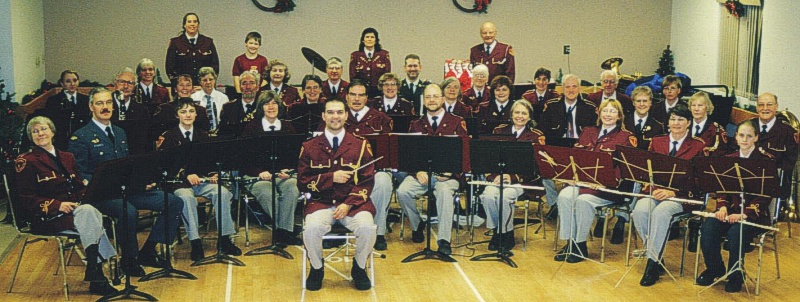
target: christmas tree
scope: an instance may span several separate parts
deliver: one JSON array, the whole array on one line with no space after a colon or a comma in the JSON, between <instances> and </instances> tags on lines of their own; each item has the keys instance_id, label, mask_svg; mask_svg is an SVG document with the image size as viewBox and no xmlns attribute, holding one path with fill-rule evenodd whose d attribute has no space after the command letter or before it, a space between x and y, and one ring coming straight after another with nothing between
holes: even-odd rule
<instances>
[{"instance_id":1,"label":"christmas tree","mask_svg":"<svg viewBox=\"0 0 800 302\"><path fill-rule=\"evenodd\" d=\"M659 61L659 67L656 71L656 73L663 77L670 75L675 75L674 58L673 54L670 49L670 45L667 45L667 48L663 52L661 57Z\"/></svg>"},{"instance_id":2,"label":"christmas tree","mask_svg":"<svg viewBox=\"0 0 800 302\"><path fill-rule=\"evenodd\" d=\"M20 145L23 132L22 126L23 122L22 118L16 112L18 105L11 100L15 93L5 92L5 86L4 79L0 79L0 155L2 155L2 163L3 167L8 167L9 165L19 153L18 149Z\"/></svg>"}]
</instances>

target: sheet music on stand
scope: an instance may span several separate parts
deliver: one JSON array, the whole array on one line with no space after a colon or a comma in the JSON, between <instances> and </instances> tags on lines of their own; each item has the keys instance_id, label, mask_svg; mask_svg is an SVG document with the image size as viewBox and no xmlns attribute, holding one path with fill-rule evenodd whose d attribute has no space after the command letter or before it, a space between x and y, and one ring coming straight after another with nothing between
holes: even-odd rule
<instances>
[{"instance_id":1,"label":"sheet music on stand","mask_svg":"<svg viewBox=\"0 0 800 302\"><path fill-rule=\"evenodd\" d=\"M778 182L777 167L774 160L764 159L754 159L735 157L696 157L692 161L702 192L714 192L720 194L736 194L743 193L750 196L767 197L773 197L778 196Z\"/></svg>"},{"instance_id":2,"label":"sheet music on stand","mask_svg":"<svg viewBox=\"0 0 800 302\"><path fill-rule=\"evenodd\" d=\"M572 184L599 185L605 187L615 187L619 184L613 167L613 161L611 155L605 152L597 152L580 149L545 145L533 145L537 166L542 177L557 180L564 181Z\"/></svg>"},{"instance_id":3,"label":"sheet music on stand","mask_svg":"<svg viewBox=\"0 0 800 302\"><path fill-rule=\"evenodd\" d=\"M620 173L622 179L630 180L648 186L651 182L650 176L652 171L652 180L653 184L668 189L677 191L692 192L695 188L695 184L692 177L692 162L675 157L631 147L622 146L618 146L615 152L615 157Z\"/></svg>"}]
</instances>

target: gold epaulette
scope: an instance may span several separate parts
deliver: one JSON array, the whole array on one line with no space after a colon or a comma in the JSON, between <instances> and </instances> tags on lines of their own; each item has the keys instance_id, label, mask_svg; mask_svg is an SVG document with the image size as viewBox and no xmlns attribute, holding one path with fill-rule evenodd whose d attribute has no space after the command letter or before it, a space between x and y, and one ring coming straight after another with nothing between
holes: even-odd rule
<instances>
[{"instance_id":1,"label":"gold epaulette","mask_svg":"<svg viewBox=\"0 0 800 302\"><path fill-rule=\"evenodd\" d=\"M691 138L700 142L704 145L705 145L705 141L702 138L698 137L693 137Z\"/></svg>"}]
</instances>

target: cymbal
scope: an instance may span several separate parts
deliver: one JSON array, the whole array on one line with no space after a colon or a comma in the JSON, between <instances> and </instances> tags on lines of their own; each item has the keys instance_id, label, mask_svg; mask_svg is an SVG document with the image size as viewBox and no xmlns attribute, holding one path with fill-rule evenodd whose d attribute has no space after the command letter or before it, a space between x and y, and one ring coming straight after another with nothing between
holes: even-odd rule
<instances>
[{"instance_id":1,"label":"cymbal","mask_svg":"<svg viewBox=\"0 0 800 302\"><path fill-rule=\"evenodd\" d=\"M319 54L315 51L311 49L306 47L302 47L301 50L303 55L310 64L322 72L326 72L326 60Z\"/></svg>"},{"instance_id":2,"label":"cymbal","mask_svg":"<svg viewBox=\"0 0 800 302\"><path fill-rule=\"evenodd\" d=\"M606 60L601 64L601 68L605 70L613 69L614 66L618 66L622 65L623 61L623 59L619 57L613 57Z\"/></svg>"}]
</instances>

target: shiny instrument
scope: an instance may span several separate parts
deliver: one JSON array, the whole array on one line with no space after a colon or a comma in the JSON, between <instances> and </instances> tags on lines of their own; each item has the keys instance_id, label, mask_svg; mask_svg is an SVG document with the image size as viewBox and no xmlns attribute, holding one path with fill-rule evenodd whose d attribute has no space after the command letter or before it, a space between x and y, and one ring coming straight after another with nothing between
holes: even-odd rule
<instances>
[{"instance_id":1,"label":"shiny instrument","mask_svg":"<svg viewBox=\"0 0 800 302\"><path fill-rule=\"evenodd\" d=\"M798 214L794 195L798 192L797 188L798 182L797 171L793 172L791 178L791 193L787 201L787 206L785 212L787 219L791 224L791 219L798 219ZM784 117L795 130L796 132L800 132L800 120L793 114L787 109L778 112L777 115ZM791 227L789 230L790 238L791 236Z\"/></svg>"},{"instance_id":2,"label":"shiny instrument","mask_svg":"<svg viewBox=\"0 0 800 302\"><path fill-rule=\"evenodd\" d=\"M766 226L755 223L749 222L743 219L737 222L742 224L760 228L772 231L779 231L779 229L774 227ZM699 211L692 211L692 214L708 218L715 218L715 214L714 213ZM728 222L727 217L724 221ZM746 220L746 215L744 217Z\"/></svg>"},{"instance_id":3,"label":"shiny instrument","mask_svg":"<svg viewBox=\"0 0 800 302\"><path fill-rule=\"evenodd\" d=\"M521 189L538 190L545 190L545 188L540 186L530 186L518 184L507 184L507 183L502 186L505 188L517 188ZM485 181L471 181L467 183L471 185L485 186L489 186L500 187L500 184L497 184L493 182Z\"/></svg>"},{"instance_id":4,"label":"shiny instrument","mask_svg":"<svg viewBox=\"0 0 800 302\"><path fill-rule=\"evenodd\" d=\"M589 183L581 182L566 182L571 185L575 185L581 187L589 188L604 192L635 197L646 198L654 198L652 195L637 193L620 191L603 187L599 187L598 185ZM703 201L694 200L675 197L665 199L665 200L677 202L682 203L698 205L706 205Z\"/></svg>"}]
</instances>

